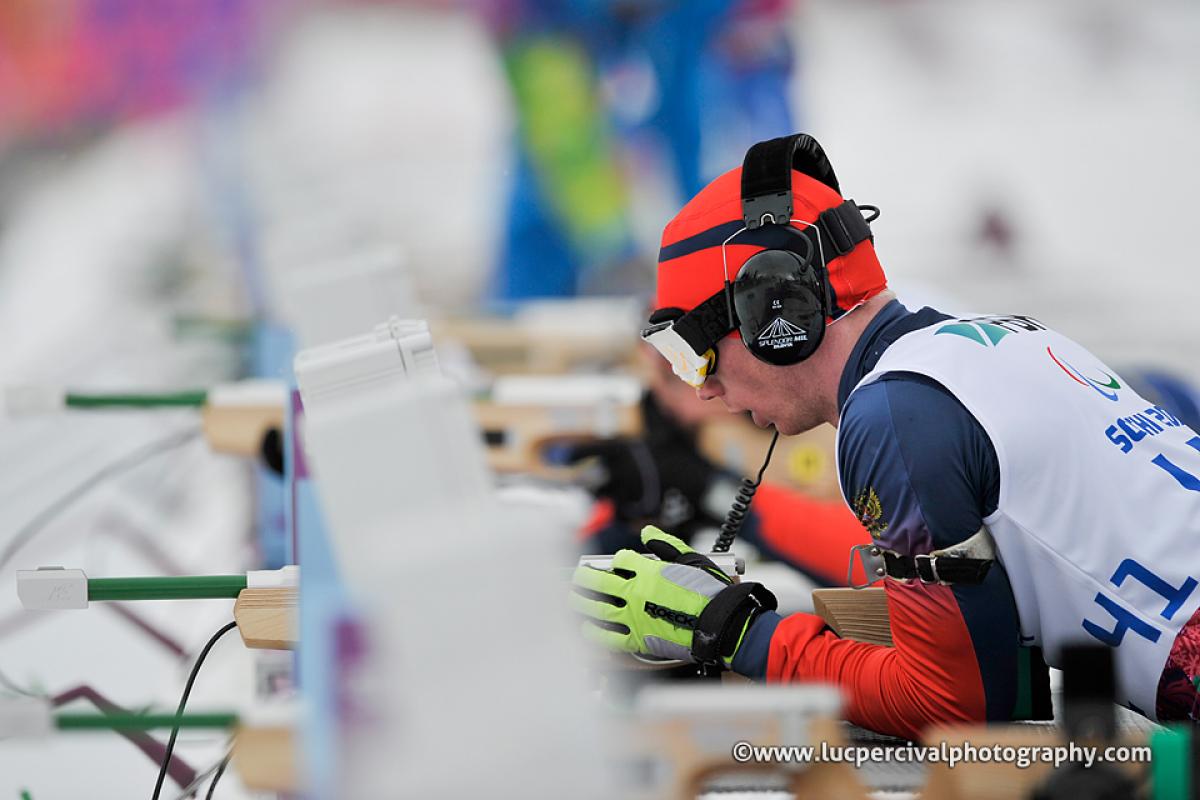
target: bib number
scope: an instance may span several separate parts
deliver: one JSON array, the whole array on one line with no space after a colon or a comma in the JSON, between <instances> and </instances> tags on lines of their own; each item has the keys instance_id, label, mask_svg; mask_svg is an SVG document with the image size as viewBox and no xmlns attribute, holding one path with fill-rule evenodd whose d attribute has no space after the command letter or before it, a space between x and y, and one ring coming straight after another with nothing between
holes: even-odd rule
<instances>
[{"instance_id":1,"label":"bib number","mask_svg":"<svg viewBox=\"0 0 1200 800\"><path fill-rule=\"evenodd\" d=\"M1153 643L1158 641L1162 633L1161 629L1143 619L1100 591L1093 600L1116 621L1110 630L1086 618L1081 625L1092 636L1110 647L1120 647L1126 634L1131 631ZM1175 587L1133 559L1124 559L1110 578L1111 583L1119 589L1128 577L1139 582L1164 599L1167 603L1159 615L1169 622L1191 596L1199 582L1190 576L1179 587Z\"/></svg>"},{"instance_id":2,"label":"bib number","mask_svg":"<svg viewBox=\"0 0 1200 800\"><path fill-rule=\"evenodd\" d=\"M1155 465L1164 470L1174 478L1185 489L1200 492L1200 478L1169 460L1165 455L1160 454L1151 460ZM1200 435L1187 441L1187 445L1200 452Z\"/></svg>"}]
</instances>

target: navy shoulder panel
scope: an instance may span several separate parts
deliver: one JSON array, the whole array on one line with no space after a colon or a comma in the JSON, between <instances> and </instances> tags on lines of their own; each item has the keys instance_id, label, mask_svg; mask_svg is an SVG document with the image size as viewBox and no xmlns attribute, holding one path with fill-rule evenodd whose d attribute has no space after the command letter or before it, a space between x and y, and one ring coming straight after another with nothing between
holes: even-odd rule
<instances>
[{"instance_id":1,"label":"navy shoulder panel","mask_svg":"<svg viewBox=\"0 0 1200 800\"><path fill-rule=\"evenodd\" d=\"M844 407L839 428L839 471L848 501L876 540L901 553L922 553L961 542L979 529L984 518L996 509L999 493L999 470L994 447L978 422L944 387L925 376L892 372L853 393Z\"/></svg>"}]
</instances>

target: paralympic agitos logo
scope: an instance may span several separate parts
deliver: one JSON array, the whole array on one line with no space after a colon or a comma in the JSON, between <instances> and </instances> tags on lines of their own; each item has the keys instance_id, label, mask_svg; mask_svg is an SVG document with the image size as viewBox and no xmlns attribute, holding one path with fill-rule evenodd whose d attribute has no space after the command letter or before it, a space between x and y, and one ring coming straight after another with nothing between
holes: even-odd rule
<instances>
[{"instance_id":1,"label":"paralympic agitos logo","mask_svg":"<svg viewBox=\"0 0 1200 800\"><path fill-rule=\"evenodd\" d=\"M1101 380L1086 374L1062 358L1054 354L1049 346L1045 350L1053 362L1077 383L1091 388L1105 398L1116 403L1118 399L1118 392L1122 387L1117 378L1104 370L1099 370L1103 375L1105 379Z\"/></svg>"}]
</instances>

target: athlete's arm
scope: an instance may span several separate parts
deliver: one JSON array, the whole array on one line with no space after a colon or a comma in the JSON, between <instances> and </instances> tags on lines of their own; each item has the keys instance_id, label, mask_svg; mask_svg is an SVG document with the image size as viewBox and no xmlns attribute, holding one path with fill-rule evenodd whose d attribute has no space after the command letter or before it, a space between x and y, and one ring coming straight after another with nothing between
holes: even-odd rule
<instances>
[{"instance_id":1,"label":"athlete's arm","mask_svg":"<svg viewBox=\"0 0 1200 800\"><path fill-rule=\"evenodd\" d=\"M1015 604L1003 566L996 562L981 586L924 585L917 581L885 581L894 646L889 648L839 639L813 614L763 615L748 634L733 667L741 673L774 681L823 680L845 686L849 700L847 719L875 730L915 738L933 723L1010 718L1016 701L1019 636ZM896 373L855 392L842 412L838 463L847 496L863 514L877 542L902 554L920 554L958 543L976 532L998 501L999 477L994 448L974 418L948 392L926 378Z\"/></svg>"},{"instance_id":2,"label":"athlete's arm","mask_svg":"<svg viewBox=\"0 0 1200 800\"><path fill-rule=\"evenodd\" d=\"M738 540L750 543L764 556L786 564L809 577L820 586L845 586L850 547L870 541L867 533L843 502L814 499L797 490L774 484L764 483L755 495L751 509L740 531ZM623 548L643 551L637 527L615 518L612 501L600 500L593 507L592 516L578 534L580 551L590 554L611 553ZM686 540L686 531L671 530Z\"/></svg>"}]
</instances>

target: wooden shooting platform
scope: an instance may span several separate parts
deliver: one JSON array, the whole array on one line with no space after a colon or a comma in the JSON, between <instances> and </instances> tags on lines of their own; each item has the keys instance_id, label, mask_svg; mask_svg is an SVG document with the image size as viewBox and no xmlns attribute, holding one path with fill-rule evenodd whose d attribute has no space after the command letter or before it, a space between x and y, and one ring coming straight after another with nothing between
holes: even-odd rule
<instances>
[{"instance_id":1,"label":"wooden shooting platform","mask_svg":"<svg viewBox=\"0 0 1200 800\"><path fill-rule=\"evenodd\" d=\"M812 592L815 613L822 618L839 637L867 643L888 646L893 645L885 593L883 587L870 587L862 589L840 588L817 589Z\"/></svg>"},{"instance_id":2,"label":"wooden shooting platform","mask_svg":"<svg viewBox=\"0 0 1200 800\"><path fill-rule=\"evenodd\" d=\"M641 410L637 404L553 405L528 405L475 402L472 413L488 440L488 465L497 472L519 472L549 479L571 480L578 476L574 469L547 465L543 459L544 450L555 443L577 442L610 437L636 437L644 431ZM805 434L781 438L764 477L769 481L801 490L818 499L832 500L840 498L833 456L835 431L828 425ZM741 475L753 477L761 465L771 441L772 432L757 428L744 418L706 420L699 429L696 442L702 454L711 461Z\"/></svg>"},{"instance_id":3,"label":"wooden shooting platform","mask_svg":"<svg viewBox=\"0 0 1200 800\"><path fill-rule=\"evenodd\" d=\"M297 743L291 727L281 726L248 727L239 729L235 737L232 763L244 785L253 791L296 792L301 790L296 758Z\"/></svg>"},{"instance_id":4,"label":"wooden shooting platform","mask_svg":"<svg viewBox=\"0 0 1200 800\"><path fill-rule=\"evenodd\" d=\"M634 333L623 339L603 333L591 334L585 330L557 331L554 336L505 319L459 319L433 320L430 325L435 342L446 340L456 341L469 350L476 363L493 374L564 374L578 367L608 367L629 365L633 362L638 340Z\"/></svg>"},{"instance_id":5,"label":"wooden shooting platform","mask_svg":"<svg viewBox=\"0 0 1200 800\"><path fill-rule=\"evenodd\" d=\"M204 406L201 410L201 420L204 437L213 451L233 455L256 457L260 454L266 433L272 428L283 430L286 411L282 405L264 405L260 406Z\"/></svg>"},{"instance_id":6,"label":"wooden shooting platform","mask_svg":"<svg viewBox=\"0 0 1200 800\"><path fill-rule=\"evenodd\" d=\"M244 643L246 647L260 649L295 649L299 639L297 620L298 593L296 587L266 588L248 588L241 591L234 605L234 616Z\"/></svg>"},{"instance_id":7,"label":"wooden shooting platform","mask_svg":"<svg viewBox=\"0 0 1200 800\"><path fill-rule=\"evenodd\" d=\"M489 466L497 472L521 472L547 478L572 479L577 472L572 468L547 465L542 458L547 447L559 442L578 442L605 437L639 435L642 429L641 411L637 405L613 404L547 406L478 402L473 405L474 417L489 440L487 453Z\"/></svg>"},{"instance_id":8,"label":"wooden shooting platform","mask_svg":"<svg viewBox=\"0 0 1200 800\"><path fill-rule=\"evenodd\" d=\"M732 758L729 749L712 747L705 737L732 729L739 730L746 740L759 745L779 745L795 743L785 735L777 720L764 715L747 714L733 717L720 728L714 723L707 727L690 725L684 721L670 719L646 723L631 733L641 752L655 752L668 763L671 778L663 793L653 793L650 797L674 800L694 800L707 792L707 786L715 777L740 773L780 773L788 776L786 789L797 800L867 800L868 796L850 764L817 762L788 767L777 764L736 763ZM845 743L841 723L833 719L817 718L806 722L809 743L828 742L835 746Z\"/></svg>"}]
</instances>

